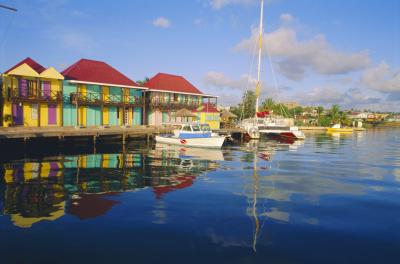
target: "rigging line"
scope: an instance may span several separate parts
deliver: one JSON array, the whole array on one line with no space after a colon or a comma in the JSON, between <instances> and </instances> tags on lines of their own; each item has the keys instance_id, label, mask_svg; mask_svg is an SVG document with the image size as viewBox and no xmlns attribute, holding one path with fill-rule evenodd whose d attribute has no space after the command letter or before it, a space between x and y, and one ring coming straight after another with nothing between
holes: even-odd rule
<instances>
[{"instance_id":1,"label":"rigging line","mask_svg":"<svg viewBox=\"0 0 400 264\"><path fill-rule=\"evenodd\" d=\"M244 101L243 102L247 101L246 100L247 94L248 89L249 91L249 86L252 72L253 70L255 58L256 54L255 51L257 47L258 42L256 40L254 43L253 49L251 53L253 55L252 58L250 69L249 73L247 77L247 81L246 85ZM244 104L242 104L242 106L240 120L243 120L244 118Z\"/></svg>"},{"instance_id":2,"label":"rigging line","mask_svg":"<svg viewBox=\"0 0 400 264\"><path fill-rule=\"evenodd\" d=\"M274 83L277 100L277 101L280 106L281 114L284 116L288 116L288 115L280 103L281 102L280 97L280 95L278 87L278 83L275 71L273 66L272 59L271 55L269 51L268 43L269 42L265 41L266 52L267 54L270 67Z\"/></svg>"}]
</instances>

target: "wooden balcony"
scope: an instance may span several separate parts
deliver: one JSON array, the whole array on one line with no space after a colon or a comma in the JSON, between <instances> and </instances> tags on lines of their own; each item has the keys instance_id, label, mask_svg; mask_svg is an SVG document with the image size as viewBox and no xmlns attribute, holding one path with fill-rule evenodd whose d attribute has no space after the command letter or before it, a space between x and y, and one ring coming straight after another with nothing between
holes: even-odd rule
<instances>
[{"instance_id":1,"label":"wooden balcony","mask_svg":"<svg viewBox=\"0 0 400 264\"><path fill-rule=\"evenodd\" d=\"M121 95L105 95L97 93L85 93L87 94L79 93L71 93L70 98L70 103L74 104L78 103L78 105L89 106L105 106L128 107L143 107L144 102L142 97L135 96Z\"/></svg>"},{"instance_id":2,"label":"wooden balcony","mask_svg":"<svg viewBox=\"0 0 400 264\"><path fill-rule=\"evenodd\" d=\"M25 90L22 91L18 89L9 89L8 99L12 102L15 103L25 102L30 103L59 103L63 101L62 93L61 91L57 91L51 90L48 91Z\"/></svg>"},{"instance_id":3,"label":"wooden balcony","mask_svg":"<svg viewBox=\"0 0 400 264\"><path fill-rule=\"evenodd\" d=\"M201 105L200 102L187 100L181 101L166 100L161 98L150 98L149 102L149 106L151 109L168 110L178 110L184 108L188 109L189 110L194 110L198 108Z\"/></svg>"}]
</instances>

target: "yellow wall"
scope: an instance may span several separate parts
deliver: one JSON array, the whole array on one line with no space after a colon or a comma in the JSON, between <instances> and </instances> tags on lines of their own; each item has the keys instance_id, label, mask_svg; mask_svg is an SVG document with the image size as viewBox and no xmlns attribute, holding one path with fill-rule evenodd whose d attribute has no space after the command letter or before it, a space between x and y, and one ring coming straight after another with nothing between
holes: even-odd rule
<instances>
[{"instance_id":1,"label":"yellow wall","mask_svg":"<svg viewBox=\"0 0 400 264\"><path fill-rule=\"evenodd\" d=\"M109 87L105 86L101 87L103 94L103 100L105 100L106 96L110 95L109 94Z\"/></svg>"},{"instance_id":2,"label":"yellow wall","mask_svg":"<svg viewBox=\"0 0 400 264\"><path fill-rule=\"evenodd\" d=\"M109 125L109 109L108 107L104 107L103 110L103 125Z\"/></svg>"},{"instance_id":3,"label":"yellow wall","mask_svg":"<svg viewBox=\"0 0 400 264\"><path fill-rule=\"evenodd\" d=\"M23 103L23 120L24 126L38 126L38 118L32 119L32 109L31 104L25 103Z\"/></svg>"},{"instance_id":4,"label":"yellow wall","mask_svg":"<svg viewBox=\"0 0 400 264\"><path fill-rule=\"evenodd\" d=\"M218 113L213 113L201 112L200 118L200 122L209 124L210 128L214 130L215 129L220 129L220 114ZM209 118L206 117L211 117L211 119Z\"/></svg>"},{"instance_id":5,"label":"yellow wall","mask_svg":"<svg viewBox=\"0 0 400 264\"><path fill-rule=\"evenodd\" d=\"M47 126L48 124L48 108L46 104L41 104L40 107L40 125L43 126Z\"/></svg>"},{"instance_id":6,"label":"yellow wall","mask_svg":"<svg viewBox=\"0 0 400 264\"><path fill-rule=\"evenodd\" d=\"M37 118L33 119L32 116L32 104L28 103L23 103L23 120L24 126L38 126L39 121ZM7 87L11 87L13 89L18 89L18 79L14 77L10 76L3 76L3 97L7 100ZM40 111L40 125L43 126L48 126L48 113L47 104L40 104L40 110L38 107L38 111ZM52 91L61 91L62 87L60 80L41 78L41 81L51 81L51 87ZM12 115L12 103L9 101L5 101L3 111L3 119L8 115ZM62 125L61 117L62 115L61 111L62 111L61 105L57 105L57 127ZM3 126L7 127L11 125L13 121L4 121ZM33 80L29 77L28 77L23 77L21 78ZM39 119L39 112L38 117Z\"/></svg>"},{"instance_id":7,"label":"yellow wall","mask_svg":"<svg viewBox=\"0 0 400 264\"><path fill-rule=\"evenodd\" d=\"M128 117L128 121L129 125L132 125L133 117L133 109L131 108L130 107L128 113L129 113Z\"/></svg>"},{"instance_id":8,"label":"yellow wall","mask_svg":"<svg viewBox=\"0 0 400 264\"><path fill-rule=\"evenodd\" d=\"M79 107L79 125L84 126L86 126L87 122L86 124L86 107Z\"/></svg>"}]
</instances>

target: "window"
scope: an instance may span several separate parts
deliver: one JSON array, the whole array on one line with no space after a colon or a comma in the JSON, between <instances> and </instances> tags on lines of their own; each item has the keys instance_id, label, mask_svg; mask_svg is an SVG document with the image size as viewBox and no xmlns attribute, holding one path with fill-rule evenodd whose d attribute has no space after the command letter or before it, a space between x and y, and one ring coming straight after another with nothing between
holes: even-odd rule
<instances>
[{"instance_id":1,"label":"window","mask_svg":"<svg viewBox=\"0 0 400 264\"><path fill-rule=\"evenodd\" d=\"M31 107L31 119L33 120L37 120L38 118L38 104L32 104Z\"/></svg>"},{"instance_id":2,"label":"window","mask_svg":"<svg viewBox=\"0 0 400 264\"><path fill-rule=\"evenodd\" d=\"M37 85L36 81L32 80L29 80L28 83L28 96L31 97L36 97L37 95Z\"/></svg>"},{"instance_id":3,"label":"window","mask_svg":"<svg viewBox=\"0 0 400 264\"><path fill-rule=\"evenodd\" d=\"M174 94L174 100L176 103L179 99L179 95L178 94Z\"/></svg>"},{"instance_id":4,"label":"window","mask_svg":"<svg viewBox=\"0 0 400 264\"><path fill-rule=\"evenodd\" d=\"M199 126L197 125L193 125L192 127L194 132L195 131L198 132L196 131L201 131Z\"/></svg>"}]
</instances>

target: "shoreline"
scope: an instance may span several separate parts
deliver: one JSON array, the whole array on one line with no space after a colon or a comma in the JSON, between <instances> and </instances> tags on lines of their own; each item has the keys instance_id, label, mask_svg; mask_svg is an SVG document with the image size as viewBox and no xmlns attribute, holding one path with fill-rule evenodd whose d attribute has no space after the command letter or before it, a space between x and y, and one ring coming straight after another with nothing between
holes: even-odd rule
<instances>
[{"instance_id":1,"label":"shoreline","mask_svg":"<svg viewBox=\"0 0 400 264\"><path fill-rule=\"evenodd\" d=\"M329 127L312 126L308 127L304 126L298 126L299 130L306 131L326 131ZM364 131L367 129L362 127L360 127L362 128L358 127L351 127L355 130L353 131Z\"/></svg>"}]
</instances>

